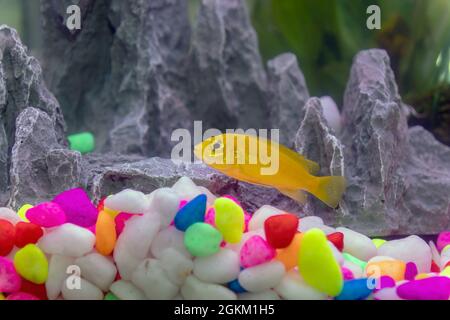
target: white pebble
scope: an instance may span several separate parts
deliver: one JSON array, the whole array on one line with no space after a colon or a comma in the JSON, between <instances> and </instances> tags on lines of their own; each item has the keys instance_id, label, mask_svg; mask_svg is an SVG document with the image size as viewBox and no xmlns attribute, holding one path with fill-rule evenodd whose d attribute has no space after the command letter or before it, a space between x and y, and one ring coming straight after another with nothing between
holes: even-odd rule
<instances>
[{"instance_id":1,"label":"white pebble","mask_svg":"<svg viewBox=\"0 0 450 320\"><path fill-rule=\"evenodd\" d=\"M111 195L106 198L104 202L105 207L115 211L124 212L132 214L141 214L147 211L149 204L149 200L144 193L130 189L126 189L116 194Z\"/></svg>"},{"instance_id":2,"label":"white pebble","mask_svg":"<svg viewBox=\"0 0 450 320\"><path fill-rule=\"evenodd\" d=\"M362 234L344 227L340 227L335 230L344 234L344 246L343 251L348 253L361 260L366 261L373 257L377 255L377 249L375 245L370 238Z\"/></svg>"},{"instance_id":3,"label":"white pebble","mask_svg":"<svg viewBox=\"0 0 450 320\"><path fill-rule=\"evenodd\" d=\"M161 225L164 228L168 227L173 220L178 210L180 202L182 199L177 193L170 188L162 188L155 190L152 194L148 212L156 213L160 215L160 219Z\"/></svg>"},{"instance_id":4,"label":"white pebble","mask_svg":"<svg viewBox=\"0 0 450 320\"><path fill-rule=\"evenodd\" d=\"M382 244L378 249L379 255L387 256L404 261L405 263L409 262L413 262L416 264L419 273L429 273L431 266L431 261L432 257L431 250L427 243L422 239L417 236L413 235L402 239L389 241Z\"/></svg>"},{"instance_id":5,"label":"white pebble","mask_svg":"<svg viewBox=\"0 0 450 320\"><path fill-rule=\"evenodd\" d=\"M354 276L354 278L359 278L363 277L365 271L358 265L350 261L345 260L343 264L342 263L342 267L344 267L350 270Z\"/></svg>"},{"instance_id":6,"label":"white pebble","mask_svg":"<svg viewBox=\"0 0 450 320\"><path fill-rule=\"evenodd\" d=\"M391 261L396 260L392 258L387 256L375 256L373 257L367 261L368 264L371 263L379 262L384 261Z\"/></svg>"},{"instance_id":7,"label":"white pebble","mask_svg":"<svg viewBox=\"0 0 450 320\"><path fill-rule=\"evenodd\" d=\"M153 259L146 259L139 265L133 273L131 280L134 285L135 285L143 291L147 299L154 300L169 300L174 298L177 294L180 288L170 281L161 265L160 261Z\"/></svg>"},{"instance_id":8,"label":"white pebble","mask_svg":"<svg viewBox=\"0 0 450 320\"><path fill-rule=\"evenodd\" d=\"M182 198L186 200L190 200L201 194L201 191L198 189L196 184L189 178L185 176L179 179L172 187L173 190L179 194Z\"/></svg>"},{"instance_id":9,"label":"white pebble","mask_svg":"<svg viewBox=\"0 0 450 320\"><path fill-rule=\"evenodd\" d=\"M74 265L74 258L70 257L63 256L57 255L52 255L49 261L49 266L48 277L45 284L46 289L49 300L54 300L58 298L60 294L65 281L69 275L67 272L69 266Z\"/></svg>"},{"instance_id":10,"label":"white pebble","mask_svg":"<svg viewBox=\"0 0 450 320\"><path fill-rule=\"evenodd\" d=\"M81 275L82 277L101 289L106 292L114 281L117 273L117 269L111 259L104 256L98 253L94 252L82 257L75 260L75 265L79 266L81 270Z\"/></svg>"},{"instance_id":11,"label":"white pebble","mask_svg":"<svg viewBox=\"0 0 450 320\"><path fill-rule=\"evenodd\" d=\"M318 291L305 283L303 279L296 270L292 270L286 274L278 285L274 289L283 299L290 300L327 300L327 295Z\"/></svg>"},{"instance_id":12,"label":"white pebble","mask_svg":"<svg viewBox=\"0 0 450 320\"><path fill-rule=\"evenodd\" d=\"M4 207L5 208L0 208L0 220L4 220L8 221L14 225L21 221L20 217L17 214L17 213L12 210L8 208Z\"/></svg>"},{"instance_id":13,"label":"white pebble","mask_svg":"<svg viewBox=\"0 0 450 320\"><path fill-rule=\"evenodd\" d=\"M403 299L399 297L396 291L398 289L395 287L390 287L388 288L384 288L373 293L373 298L376 300L403 300Z\"/></svg>"},{"instance_id":14,"label":"white pebble","mask_svg":"<svg viewBox=\"0 0 450 320\"><path fill-rule=\"evenodd\" d=\"M199 257L194 260L194 267L193 272L196 277L205 282L221 284L227 283L237 278L240 272L240 261L237 253L230 249L221 249L219 252L213 255L205 257Z\"/></svg>"},{"instance_id":15,"label":"white pebble","mask_svg":"<svg viewBox=\"0 0 450 320\"><path fill-rule=\"evenodd\" d=\"M158 259L162 256L163 251L169 248L172 248L178 251L184 255L188 258L191 258L192 256L187 250L184 244L184 232L177 230L173 225L167 228L160 231L156 236L152 242L151 247L151 252L152 256Z\"/></svg>"},{"instance_id":16,"label":"white pebble","mask_svg":"<svg viewBox=\"0 0 450 320\"><path fill-rule=\"evenodd\" d=\"M240 272L238 279L241 286L245 289L250 292L260 292L269 289L273 288L278 285L285 273L285 269L283 264L278 261L273 261L245 269Z\"/></svg>"},{"instance_id":17,"label":"white pebble","mask_svg":"<svg viewBox=\"0 0 450 320\"><path fill-rule=\"evenodd\" d=\"M268 205L264 205L255 212L249 222L248 229L250 231L256 230L259 229L264 228L264 223L268 218L272 216L284 214L284 212L272 206Z\"/></svg>"},{"instance_id":18,"label":"white pebble","mask_svg":"<svg viewBox=\"0 0 450 320\"><path fill-rule=\"evenodd\" d=\"M189 300L236 300L237 298L236 294L232 291L222 285L206 283L191 275L186 279L185 283L181 288L181 294L184 299Z\"/></svg>"},{"instance_id":19,"label":"white pebble","mask_svg":"<svg viewBox=\"0 0 450 320\"><path fill-rule=\"evenodd\" d=\"M324 224L323 219L317 216L308 216L301 218L299 221L298 231L302 232L303 233L313 228L319 228L324 226Z\"/></svg>"},{"instance_id":20,"label":"white pebble","mask_svg":"<svg viewBox=\"0 0 450 320\"><path fill-rule=\"evenodd\" d=\"M333 253L335 260L339 263L337 264L341 265L343 264L345 260L341 252L337 249L333 243L328 241L328 243Z\"/></svg>"},{"instance_id":21,"label":"white pebble","mask_svg":"<svg viewBox=\"0 0 450 320\"><path fill-rule=\"evenodd\" d=\"M266 290L266 291L255 293L246 292L238 295L238 299L241 300L281 300L279 296L275 291L271 290Z\"/></svg>"},{"instance_id":22,"label":"white pebble","mask_svg":"<svg viewBox=\"0 0 450 320\"><path fill-rule=\"evenodd\" d=\"M110 290L115 296L121 300L145 300L145 296L143 292L133 284L131 282L123 280L120 280L115 282L111 285Z\"/></svg>"},{"instance_id":23,"label":"white pebble","mask_svg":"<svg viewBox=\"0 0 450 320\"><path fill-rule=\"evenodd\" d=\"M190 275L194 267L193 261L182 254L178 251L172 248L169 248L163 252L160 260L162 268L164 269L169 280L176 285L180 286L184 283L186 278Z\"/></svg>"},{"instance_id":24,"label":"white pebble","mask_svg":"<svg viewBox=\"0 0 450 320\"><path fill-rule=\"evenodd\" d=\"M144 258L133 255L133 251L126 245L126 238L119 237L116 244L113 255L117 268L120 274L122 279L126 280L130 280L133 272Z\"/></svg>"},{"instance_id":25,"label":"white pebble","mask_svg":"<svg viewBox=\"0 0 450 320\"><path fill-rule=\"evenodd\" d=\"M80 277L79 282L80 285L79 288L70 288L63 284L62 291L62 295L65 300L103 300L103 294L101 290L86 280Z\"/></svg>"},{"instance_id":26,"label":"white pebble","mask_svg":"<svg viewBox=\"0 0 450 320\"><path fill-rule=\"evenodd\" d=\"M38 245L46 254L54 254L75 257L80 257L91 251L95 244L95 235L89 230L73 224L67 223L52 229L39 240Z\"/></svg>"}]
</instances>

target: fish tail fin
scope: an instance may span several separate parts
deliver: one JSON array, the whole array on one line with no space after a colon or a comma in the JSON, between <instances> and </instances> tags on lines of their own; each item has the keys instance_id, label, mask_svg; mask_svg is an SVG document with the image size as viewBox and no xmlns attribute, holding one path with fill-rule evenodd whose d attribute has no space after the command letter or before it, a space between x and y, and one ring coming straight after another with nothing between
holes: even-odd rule
<instances>
[{"instance_id":1,"label":"fish tail fin","mask_svg":"<svg viewBox=\"0 0 450 320\"><path fill-rule=\"evenodd\" d=\"M324 177L317 177L317 183L316 187L312 190L308 190L315 196L323 202L330 207L335 208L337 207L339 203L346 188L346 181L345 177L341 176L328 176Z\"/></svg>"},{"instance_id":2,"label":"fish tail fin","mask_svg":"<svg viewBox=\"0 0 450 320\"><path fill-rule=\"evenodd\" d=\"M301 190L294 190L282 189L278 189L280 193L284 194L285 195L290 198L295 200L301 204L305 204L307 199L307 195Z\"/></svg>"}]
</instances>

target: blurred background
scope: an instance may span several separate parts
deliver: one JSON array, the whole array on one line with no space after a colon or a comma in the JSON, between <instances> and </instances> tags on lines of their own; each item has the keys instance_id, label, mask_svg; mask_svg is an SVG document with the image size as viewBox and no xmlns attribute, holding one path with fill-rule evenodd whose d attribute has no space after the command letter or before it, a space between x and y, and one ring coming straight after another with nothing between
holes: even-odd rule
<instances>
[{"instance_id":1,"label":"blurred background","mask_svg":"<svg viewBox=\"0 0 450 320\"><path fill-rule=\"evenodd\" d=\"M442 142L450 146L450 0L246 0L253 24L258 34L262 56L266 61L281 53L289 51L297 55L301 69L304 73L311 95L318 96L331 95L340 106L353 57L361 49L378 47L388 51L403 100L414 108L414 114L410 119L411 124L420 124L432 132ZM39 0L0 0L0 24L7 24L17 29L24 41L36 57L40 57L43 44L41 38ZM381 9L382 30L370 30L366 28L367 6L377 4ZM193 23L200 0L189 0L191 19Z\"/></svg>"}]
</instances>

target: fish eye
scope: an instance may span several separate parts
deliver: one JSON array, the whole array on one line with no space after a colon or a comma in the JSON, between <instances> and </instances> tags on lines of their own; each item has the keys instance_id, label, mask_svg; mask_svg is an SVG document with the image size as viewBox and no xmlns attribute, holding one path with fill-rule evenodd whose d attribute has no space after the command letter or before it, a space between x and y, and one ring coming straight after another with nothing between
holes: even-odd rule
<instances>
[{"instance_id":1,"label":"fish eye","mask_svg":"<svg viewBox=\"0 0 450 320\"><path fill-rule=\"evenodd\" d=\"M220 142L216 142L213 146L213 151L216 151L221 148L221 143Z\"/></svg>"}]
</instances>

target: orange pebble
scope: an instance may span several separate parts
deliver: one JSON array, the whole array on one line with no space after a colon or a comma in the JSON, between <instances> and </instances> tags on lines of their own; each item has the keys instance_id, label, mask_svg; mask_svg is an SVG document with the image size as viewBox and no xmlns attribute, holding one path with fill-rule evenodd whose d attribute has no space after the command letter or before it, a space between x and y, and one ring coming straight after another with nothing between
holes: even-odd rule
<instances>
[{"instance_id":1,"label":"orange pebble","mask_svg":"<svg viewBox=\"0 0 450 320\"><path fill-rule=\"evenodd\" d=\"M366 267L366 272L368 277L374 277L389 276L397 282L398 281L404 280L405 271L406 269L406 265L403 261L397 260L385 260L387 261L370 262Z\"/></svg>"},{"instance_id":2,"label":"orange pebble","mask_svg":"<svg viewBox=\"0 0 450 320\"><path fill-rule=\"evenodd\" d=\"M297 233L294 237L289 246L283 249L278 249L277 252L275 259L283 263L286 269L286 271L290 270L297 266L298 260L298 255L300 247L301 240L303 236L303 234L301 233Z\"/></svg>"},{"instance_id":3,"label":"orange pebble","mask_svg":"<svg viewBox=\"0 0 450 320\"><path fill-rule=\"evenodd\" d=\"M109 256L113 252L115 245L117 237L115 227L115 221L112 215L111 215L106 211L100 211L96 224L96 250L101 254L105 256Z\"/></svg>"}]
</instances>

